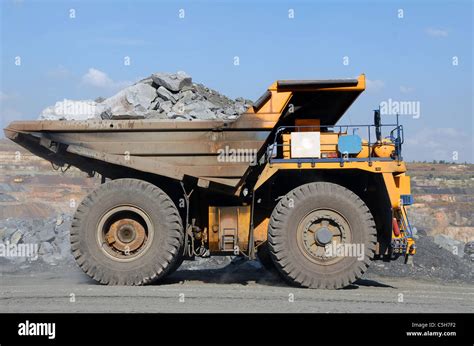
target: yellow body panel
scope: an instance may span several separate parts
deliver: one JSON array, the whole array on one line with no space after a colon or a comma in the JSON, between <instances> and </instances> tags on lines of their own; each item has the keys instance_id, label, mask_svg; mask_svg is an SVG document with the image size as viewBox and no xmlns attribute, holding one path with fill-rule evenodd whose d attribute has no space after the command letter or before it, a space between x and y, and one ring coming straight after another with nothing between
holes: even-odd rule
<instances>
[{"instance_id":1,"label":"yellow body panel","mask_svg":"<svg viewBox=\"0 0 474 346\"><path fill-rule=\"evenodd\" d=\"M357 169L375 173L387 173L391 175L394 173L402 173L406 172L406 166L404 162L398 162L396 161L390 162L372 161L372 165L367 162L345 162L343 166L341 167L340 163L333 162L305 163L298 164L296 163L279 163L267 164L260 175L255 185L254 189L256 190L268 180L273 175L280 170L317 169ZM392 175L393 186L395 186L394 180ZM400 192L398 195L398 200L399 198Z\"/></svg>"},{"instance_id":2,"label":"yellow body panel","mask_svg":"<svg viewBox=\"0 0 474 346\"><path fill-rule=\"evenodd\" d=\"M384 172L383 175L384 180L390 199L393 208L397 208L401 207L401 195L410 194L410 177L405 175L404 173L396 175L389 172Z\"/></svg>"},{"instance_id":3,"label":"yellow body panel","mask_svg":"<svg viewBox=\"0 0 474 346\"><path fill-rule=\"evenodd\" d=\"M388 158L390 157L395 149L395 145L391 142L389 140L385 140L381 143L375 144L373 147L374 152L377 157Z\"/></svg>"},{"instance_id":4,"label":"yellow body panel","mask_svg":"<svg viewBox=\"0 0 474 346\"><path fill-rule=\"evenodd\" d=\"M356 158L368 158L369 156L369 148L368 141L364 139L362 141L362 149L360 153L356 155Z\"/></svg>"},{"instance_id":5,"label":"yellow body panel","mask_svg":"<svg viewBox=\"0 0 474 346\"><path fill-rule=\"evenodd\" d=\"M220 252L227 251L234 252L235 250L239 251L246 251L248 248L248 244L250 225L250 206L237 206L235 207L209 207L209 232L208 236L209 242L209 250L212 252ZM222 236L226 230L231 230L235 229L237 249L232 246L224 249L221 245L222 240Z\"/></svg>"},{"instance_id":6,"label":"yellow body panel","mask_svg":"<svg viewBox=\"0 0 474 346\"><path fill-rule=\"evenodd\" d=\"M269 217L265 217L259 224L255 226L254 231L254 240L256 243L260 243L267 240L269 220L270 220Z\"/></svg>"},{"instance_id":7,"label":"yellow body panel","mask_svg":"<svg viewBox=\"0 0 474 346\"><path fill-rule=\"evenodd\" d=\"M283 144L282 148L283 154L282 152L283 156L284 159L288 159L291 158L291 134L289 133L285 134L282 134L282 138Z\"/></svg>"},{"instance_id":8,"label":"yellow body panel","mask_svg":"<svg viewBox=\"0 0 474 346\"><path fill-rule=\"evenodd\" d=\"M257 112L257 114L278 114L279 117L288 103L293 93L288 91L283 92L279 92L275 90L271 90L271 97Z\"/></svg>"},{"instance_id":9,"label":"yellow body panel","mask_svg":"<svg viewBox=\"0 0 474 346\"><path fill-rule=\"evenodd\" d=\"M328 152L337 152L337 148L338 140L340 134L338 133L325 132L320 134L320 149L321 153Z\"/></svg>"}]
</instances>

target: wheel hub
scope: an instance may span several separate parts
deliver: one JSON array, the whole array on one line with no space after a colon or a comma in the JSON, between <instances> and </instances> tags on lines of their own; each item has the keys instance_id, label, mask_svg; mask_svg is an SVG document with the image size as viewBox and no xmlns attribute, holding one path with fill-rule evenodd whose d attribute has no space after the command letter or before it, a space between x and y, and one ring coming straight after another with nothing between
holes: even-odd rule
<instances>
[{"instance_id":1,"label":"wheel hub","mask_svg":"<svg viewBox=\"0 0 474 346\"><path fill-rule=\"evenodd\" d=\"M124 243L129 243L133 241L136 237L137 233L134 227L127 224L120 227L117 232L117 236L120 241Z\"/></svg>"},{"instance_id":2,"label":"wheel hub","mask_svg":"<svg viewBox=\"0 0 474 346\"><path fill-rule=\"evenodd\" d=\"M298 246L306 257L312 261L322 264L331 264L340 260L342 258L336 258L326 255L326 246L332 243L340 244L350 241L351 235L349 225L343 216L334 210L319 209L308 214L300 223L297 230Z\"/></svg>"},{"instance_id":3,"label":"wheel hub","mask_svg":"<svg viewBox=\"0 0 474 346\"><path fill-rule=\"evenodd\" d=\"M324 246L325 245L330 243L333 237L333 233L326 227L322 226L324 227L318 228L320 229L315 232L315 241L319 244Z\"/></svg>"},{"instance_id":4,"label":"wheel hub","mask_svg":"<svg viewBox=\"0 0 474 346\"><path fill-rule=\"evenodd\" d=\"M138 222L132 219L122 219L113 223L109 228L109 230L106 234L106 240L108 244L117 250L123 252L132 252L138 249L143 243L146 235L144 227Z\"/></svg>"},{"instance_id":5,"label":"wheel hub","mask_svg":"<svg viewBox=\"0 0 474 346\"><path fill-rule=\"evenodd\" d=\"M138 208L133 206L123 205L114 208L110 210L101 217L97 226L97 239L102 251L107 255L115 260L122 261L131 261L142 255L150 246L153 236L153 226L148 215Z\"/></svg>"}]
</instances>

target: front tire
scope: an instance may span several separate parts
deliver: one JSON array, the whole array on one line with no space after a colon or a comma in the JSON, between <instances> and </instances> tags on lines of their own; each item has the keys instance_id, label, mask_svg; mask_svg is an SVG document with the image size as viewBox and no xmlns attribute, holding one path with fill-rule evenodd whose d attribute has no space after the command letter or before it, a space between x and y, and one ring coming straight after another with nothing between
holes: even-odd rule
<instances>
[{"instance_id":1,"label":"front tire","mask_svg":"<svg viewBox=\"0 0 474 346\"><path fill-rule=\"evenodd\" d=\"M359 279L368 267L374 254L376 243L376 232L374 220L369 210L363 201L355 194L342 186L325 182L317 182L303 185L296 188L282 198L272 212L268 232L268 237L270 253L277 269L284 279L292 284L303 287L335 289L347 286Z\"/></svg>"},{"instance_id":2,"label":"front tire","mask_svg":"<svg viewBox=\"0 0 474 346\"><path fill-rule=\"evenodd\" d=\"M135 179L119 179L105 183L95 190L84 199L76 210L71 229L71 247L77 263L85 273L95 280L103 284L116 285L142 285L161 279L175 266L179 258L178 250L182 247L183 239L183 230L181 218L175 205L169 196L157 187L147 182Z\"/></svg>"}]
</instances>

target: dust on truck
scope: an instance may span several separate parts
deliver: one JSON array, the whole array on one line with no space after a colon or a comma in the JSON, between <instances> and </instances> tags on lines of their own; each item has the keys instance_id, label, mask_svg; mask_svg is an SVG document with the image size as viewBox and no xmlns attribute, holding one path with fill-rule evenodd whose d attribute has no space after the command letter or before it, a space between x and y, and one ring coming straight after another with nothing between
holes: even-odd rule
<instances>
[{"instance_id":1,"label":"dust on truck","mask_svg":"<svg viewBox=\"0 0 474 346\"><path fill-rule=\"evenodd\" d=\"M272 84L253 106L236 120L207 120L183 121L135 119L72 121L14 121L4 130L7 137L35 154L61 167L75 166L91 175L100 174L103 183L82 200L75 213L70 232L71 248L78 265L91 277L102 284L119 285L140 285L159 280L175 271L184 260L217 255L236 255L251 259L259 257L264 265L274 267L290 284L313 288L342 288L360 278L372 260L393 260L403 256L407 261L416 251L406 208L412 201L409 178L402 158L403 128L399 123L382 125L379 111L375 111L374 125L335 125L365 88L365 76L361 75L356 79L326 80L280 80Z\"/></svg>"}]
</instances>

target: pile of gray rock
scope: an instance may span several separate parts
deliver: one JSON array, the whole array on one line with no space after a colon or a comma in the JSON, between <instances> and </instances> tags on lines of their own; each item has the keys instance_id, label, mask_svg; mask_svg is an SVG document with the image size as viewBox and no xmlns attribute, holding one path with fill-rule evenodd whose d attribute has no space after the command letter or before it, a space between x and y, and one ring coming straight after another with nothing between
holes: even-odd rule
<instances>
[{"instance_id":1,"label":"pile of gray rock","mask_svg":"<svg viewBox=\"0 0 474 346\"><path fill-rule=\"evenodd\" d=\"M438 245L441 248L443 248L452 253L460 257L464 257L465 254L464 251L465 244L461 241L452 238L444 234L436 234L433 238L434 243Z\"/></svg>"},{"instance_id":2,"label":"pile of gray rock","mask_svg":"<svg viewBox=\"0 0 474 346\"><path fill-rule=\"evenodd\" d=\"M472 262L474 262L474 241L469 241L471 242L466 243L464 247L463 254L464 252L464 257Z\"/></svg>"},{"instance_id":3,"label":"pile of gray rock","mask_svg":"<svg viewBox=\"0 0 474 346\"><path fill-rule=\"evenodd\" d=\"M44 219L25 219L9 218L0 220L0 262L2 266L10 271L14 271L37 265L45 265L52 266L70 264L74 263L70 248L69 233L72 217L69 215L61 214L56 217Z\"/></svg>"},{"instance_id":4,"label":"pile of gray rock","mask_svg":"<svg viewBox=\"0 0 474 346\"><path fill-rule=\"evenodd\" d=\"M397 277L410 277L416 279L436 279L445 282L451 281L460 282L473 282L474 278L473 263L473 251L474 247L473 242L463 243L450 238L444 235L429 236L423 231L419 232L416 238L417 252L413 259L413 264L405 264L403 258L390 262L386 262L376 261L371 264L364 276L366 278L371 278L374 276Z\"/></svg>"},{"instance_id":5,"label":"pile of gray rock","mask_svg":"<svg viewBox=\"0 0 474 346\"><path fill-rule=\"evenodd\" d=\"M65 99L43 110L39 118L41 120L78 120L101 119L139 119L143 118L183 120L211 120L216 119L233 120L243 113L252 105L251 101L241 98L231 99L201 84L193 83L191 77L184 72L180 71L176 73L156 73L120 91L116 94L106 99L99 98L95 100L83 100L77 101Z\"/></svg>"}]
</instances>

